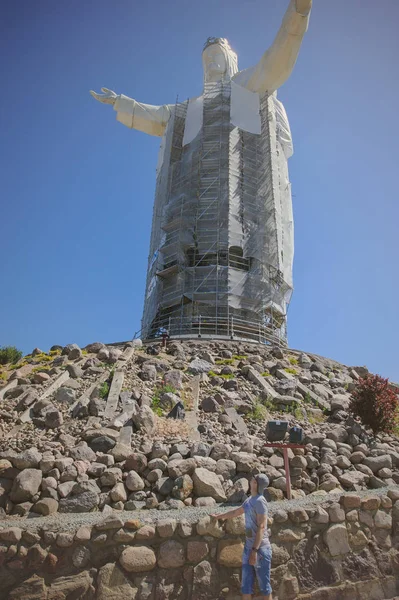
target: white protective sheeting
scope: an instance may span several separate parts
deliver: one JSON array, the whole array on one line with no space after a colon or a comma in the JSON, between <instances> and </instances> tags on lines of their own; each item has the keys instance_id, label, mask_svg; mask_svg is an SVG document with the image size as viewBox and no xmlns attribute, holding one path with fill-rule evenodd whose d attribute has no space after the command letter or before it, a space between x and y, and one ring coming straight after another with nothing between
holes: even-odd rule
<instances>
[{"instance_id":1,"label":"white protective sheeting","mask_svg":"<svg viewBox=\"0 0 399 600\"><path fill-rule=\"evenodd\" d=\"M277 95L273 94L273 99L275 107L276 117L276 121L277 135L287 160L292 156L294 152L293 145L292 136L287 114L284 105L277 99Z\"/></svg>"},{"instance_id":2,"label":"white protective sheeting","mask_svg":"<svg viewBox=\"0 0 399 600\"><path fill-rule=\"evenodd\" d=\"M259 94L250 91L240 85L238 85L232 81L231 84L231 96L230 115L231 123L244 131L255 134L260 134L261 130L260 107Z\"/></svg>"},{"instance_id":3,"label":"white protective sheeting","mask_svg":"<svg viewBox=\"0 0 399 600\"><path fill-rule=\"evenodd\" d=\"M193 141L200 131L201 131L203 123L203 96L198 97L190 99L188 104L183 141L183 147Z\"/></svg>"}]
</instances>

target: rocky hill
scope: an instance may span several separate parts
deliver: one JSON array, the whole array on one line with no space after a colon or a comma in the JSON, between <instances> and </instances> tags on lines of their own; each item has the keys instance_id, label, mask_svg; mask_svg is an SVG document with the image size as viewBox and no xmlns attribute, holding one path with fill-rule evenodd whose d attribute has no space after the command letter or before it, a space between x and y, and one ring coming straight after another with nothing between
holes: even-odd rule
<instances>
[{"instance_id":1,"label":"rocky hill","mask_svg":"<svg viewBox=\"0 0 399 600\"><path fill-rule=\"evenodd\" d=\"M399 485L399 437L385 435L375 438L347 413L350 395L359 377L367 373L366 367L349 367L321 357L296 351L237 342L207 341L169 342L165 350L160 343L144 346L137 340L131 343L108 346L96 342L81 350L75 343L64 347L54 346L48 354L36 349L17 364L3 367L0 394L0 511L5 515L41 514L142 509L182 509L187 506L210 506L219 502L239 503L247 496L250 475L262 471L270 477L269 500L282 500L287 491L282 453L277 449L263 447L266 440L266 421L279 418L304 429L304 447L289 451L290 467L294 498L340 491L355 491ZM185 406L185 420L166 419L166 415L180 402Z\"/></svg>"}]
</instances>

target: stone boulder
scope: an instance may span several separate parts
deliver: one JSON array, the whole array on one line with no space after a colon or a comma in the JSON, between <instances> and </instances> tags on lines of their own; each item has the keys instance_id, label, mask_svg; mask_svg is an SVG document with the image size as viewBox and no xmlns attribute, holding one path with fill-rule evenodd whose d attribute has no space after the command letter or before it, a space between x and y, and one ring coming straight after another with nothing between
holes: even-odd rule
<instances>
[{"instance_id":1,"label":"stone boulder","mask_svg":"<svg viewBox=\"0 0 399 600\"><path fill-rule=\"evenodd\" d=\"M42 480L42 471L37 469L28 468L20 472L14 480L10 496L11 501L17 504L31 500L38 492L40 488Z\"/></svg>"},{"instance_id":2,"label":"stone boulder","mask_svg":"<svg viewBox=\"0 0 399 600\"><path fill-rule=\"evenodd\" d=\"M13 457L13 463L16 468L20 470L29 469L36 469L42 458L42 454L35 448L33 447L24 451L20 454Z\"/></svg>"},{"instance_id":3,"label":"stone boulder","mask_svg":"<svg viewBox=\"0 0 399 600\"><path fill-rule=\"evenodd\" d=\"M203 373L207 373L213 369L213 365L209 362L205 360L197 358L194 359L194 360L190 362L189 367L188 367L190 372L194 375L200 374Z\"/></svg>"},{"instance_id":4,"label":"stone boulder","mask_svg":"<svg viewBox=\"0 0 399 600\"><path fill-rule=\"evenodd\" d=\"M323 536L324 541L328 548L331 555L334 557L346 554L350 552L350 548L348 538L348 533L345 524L337 524L332 526L327 530L325 532Z\"/></svg>"},{"instance_id":5,"label":"stone boulder","mask_svg":"<svg viewBox=\"0 0 399 600\"><path fill-rule=\"evenodd\" d=\"M380 470L384 468L392 469L392 457L389 455L383 455L379 456L374 456L376 457L368 456L363 460L363 464L370 468L373 472L375 474Z\"/></svg>"},{"instance_id":6,"label":"stone boulder","mask_svg":"<svg viewBox=\"0 0 399 600\"><path fill-rule=\"evenodd\" d=\"M144 433L151 435L155 430L155 418L154 414L149 406L143 405L138 410L132 417L133 422L136 428Z\"/></svg>"},{"instance_id":7,"label":"stone boulder","mask_svg":"<svg viewBox=\"0 0 399 600\"><path fill-rule=\"evenodd\" d=\"M119 560L123 568L128 572L136 573L150 571L154 569L156 565L156 559L155 554L152 549L146 546L135 546L126 548L122 553Z\"/></svg>"},{"instance_id":8,"label":"stone boulder","mask_svg":"<svg viewBox=\"0 0 399 600\"><path fill-rule=\"evenodd\" d=\"M208 496L214 498L218 502L222 502L226 501L226 496L218 476L214 473L202 468L196 468L193 474L194 492L197 497Z\"/></svg>"}]
</instances>

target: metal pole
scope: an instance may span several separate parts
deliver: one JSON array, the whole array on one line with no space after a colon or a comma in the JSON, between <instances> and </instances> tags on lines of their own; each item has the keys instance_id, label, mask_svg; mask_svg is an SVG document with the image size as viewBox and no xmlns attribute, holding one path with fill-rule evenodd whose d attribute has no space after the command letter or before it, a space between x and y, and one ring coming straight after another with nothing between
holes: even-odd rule
<instances>
[{"instance_id":1,"label":"metal pole","mask_svg":"<svg viewBox=\"0 0 399 600\"><path fill-rule=\"evenodd\" d=\"M291 501L291 487L290 470L288 454L288 448L283 448L284 463L286 476L286 485L287 499Z\"/></svg>"}]
</instances>

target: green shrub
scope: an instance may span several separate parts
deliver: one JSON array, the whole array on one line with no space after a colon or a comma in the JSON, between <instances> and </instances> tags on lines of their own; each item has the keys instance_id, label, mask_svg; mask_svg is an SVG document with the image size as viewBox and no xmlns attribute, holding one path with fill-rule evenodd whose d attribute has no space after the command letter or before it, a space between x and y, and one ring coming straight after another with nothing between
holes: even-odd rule
<instances>
[{"instance_id":1,"label":"green shrub","mask_svg":"<svg viewBox=\"0 0 399 600\"><path fill-rule=\"evenodd\" d=\"M215 372L211 370L211 371L208 372L208 376L211 377L219 377L219 375L215 373Z\"/></svg>"},{"instance_id":2,"label":"green shrub","mask_svg":"<svg viewBox=\"0 0 399 600\"><path fill-rule=\"evenodd\" d=\"M235 378L234 374L222 374L219 376L225 380L230 380Z\"/></svg>"},{"instance_id":3,"label":"green shrub","mask_svg":"<svg viewBox=\"0 0 399 600\"><path fill-rule=\"evenodd\" d=\"M4 347L0 347L0 364L4 365L8 363L17 363L22 357L23 353L14 346L6 346Z\"/></svg>"},{"instance_id":4,"label":"green shrub","mask_svg":"<svg viewBox=\"0 0 399 600\"><path fill-rule=\"evenodd\" d=\"M236 360L246 360L247 358L247 356L245 355L233 355L233 359Z\"/></svg>"},{"instance_id":5,"label":"green shrub","mask_svg":"<svg viewBox=\"0 0 399 600\"><path fill-rule=\"evenodd\" d=\"M176 393L176 389L173 385L169 384L164 385L163 380L161 385L156 387L152 398L151 407L154 413L158 416L163 416L163 410L161 406L160 399L162 394L167 393Z\"/></svg>"},{"instance_id":6,"label":"green shrub","mask_svg":"<svg viewBox=\"0 0 399 600\"><path fill-rule=\"evenodd\" d=\"M298 365L298 360L294 357L289 357L289 361L291 365Z\"/></svg>"},{"instance_id":7,"label":"green shrub","mask_svg":"<svg viewBox=\"0 0 399 600\"><path fill-rule=\"evenodd\" d=\"M268 372L263 372L261 375L264 377L271 377L272 375Z\"/></svg>"},{"instance_id":8,"label":"green shrub","mask_svg":"<svg viewBox=\"0 0 399 600\"><path fill-rule=\"evenodd\" d=\"M325 421L325 417L320 415L308 415L308 422L313 425L322 423Z\"/></svg>"},{"instance_id":9,"label":"green shrub","mask_svg":"<svg viewBox=\"0 0 399 600\"><path fill-rule=\"evenodd\" d=\"M52 367L44 365L42 366L38 366L33 368L31 372L33 373L41 371L39 372L42 372L49 371L51 368Z\"/></svg>"},{"instance_id":10,"label":"green shrub","mask_svg":"<svg viewBox=\"0 0 399 600\"><path fill-rule=\"evenodd\" d=\"M298 407L296 407L293 414L296 419L298 420L302 420L304 417L302 410Z\"/></svg>"},{"instance_id":11,"label":"green shrub","mask_svg":"<svg viewBox=\"0 0 399 600\"><path fill-rule=\"evenodd\" d=\"M4 372L0 372L0 380L5 381L7 378L7 374Z\"/></svg>"},{"instance_id":12,"label":"green shrub","mask_svg":"<svg viewBox=\"0 0 399 600\"><path fill-rule=\"evenodd\" d=\"M313 402L311 396L309 392L306 392L306 393L304 397L304 401L306 404L310 404L313 405Z\"/></svg>"},{"instance_id":13,"label":"green shrub","mask_svg":"<svg viewBox=\"0 0 399 600\"><path fill-rule=\"evenodd\" d=\"M268 413L267 409L264 405L264 404L258 401L257 401L254 406L253 410L249 413L248 412L247 417L253 420L258 421L264 421L267 417Z\"/></svg>"},{"instance_id":14,"label":"green shrub","mask_svg":"<svg viewBox=\"0 0 399 600\"><path fill-rule=\"evenodd\" d=\"M215 364L218 365L230 365L235 362L233 358L231 359L219 359L215 360Z\"/></svg>"},{"instance_id":15,"label":"green shrub","mask_svg":"<svg viewBox=\"0 0 399 600\"><path fill-rule=\"evenodd\" d=\"M108 382L107 381L103 383L99 391L100 398L105 399L108 395L110 388L110 386Z\"/></svg>"},{"instance_id":16,"label":"green shrub","mask_svg":"<svg viewBox=\"0 0 399 600\"><path fill-rule=\"evenodd\" d=\"M152 399L151 406L152 411L158 416L162 416L163 415L163 411L160 405L160 397L155 395L154 395Z\"/></svg>"},{"instance_id":17,"label":"green shrub","mask_svg":"<svg viewBox=\"0 0 399 600\"><path fill-rule=\"evenodd\" d=\"M284 371L291 374L295 375L297 374L297 370L293 368L285 368Z\"/></svg>"}]
</instances>

